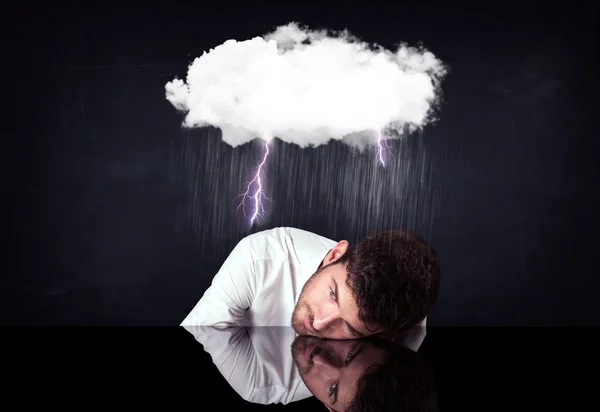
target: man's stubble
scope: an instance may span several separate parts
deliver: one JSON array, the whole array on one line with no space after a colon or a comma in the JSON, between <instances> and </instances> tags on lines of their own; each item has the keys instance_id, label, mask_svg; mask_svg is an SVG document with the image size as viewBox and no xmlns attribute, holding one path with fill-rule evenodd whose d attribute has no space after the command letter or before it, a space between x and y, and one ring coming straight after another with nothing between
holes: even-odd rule
<instances>
[{"instance_id":1,"label":"man's stubble","mask_svg":"<svg viewBox=\"0 0 600 412\"><path fill-rule=\"evenodd\" d=\"M296 333L303 335L308 335L307 331L304 325L304 317L308 314L310 319L311 325L314 317L314 315L309 305L305 301L306 295L308 291L310 291L313 284L317 276L323 268L321 268L314 273L304 285L301 291L297 302L293 312L291 320L292 326Z\"/></svg>"}]
</instances>

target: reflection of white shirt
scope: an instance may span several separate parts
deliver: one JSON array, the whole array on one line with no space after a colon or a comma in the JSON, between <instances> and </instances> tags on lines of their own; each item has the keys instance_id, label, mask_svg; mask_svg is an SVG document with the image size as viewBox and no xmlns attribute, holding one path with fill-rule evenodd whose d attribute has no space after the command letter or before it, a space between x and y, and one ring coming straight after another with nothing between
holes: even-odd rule
<instances>
[{"instance_id":1,"label":"reflection of white shirt","mask_svg":"<svg viewBox=\"0 0 600 412\"><path fill-rule=\"evenodd\" d=\"M184 326L203 346L205 351L209 353L215 365L234 390L244 399L252 403L267 404L280 403L285 404L310 397L312 394L302 380L292 355L291 348L296 336L292 327L227 327L223 328L195 326ZM425 327L418 326L412 329L403 341L398 341L416 352L425 337Z\"/></svg>"},{"instance_id":2,"label":"reflection of white shirt","mask_svg":"<svg viewBox=\"0 0 600 412\"><path fill-rule=\"evenodd\" d=\"M296 303L304 284L317 269L329 250L335 246L337 242L300 229L285 227L279 227L249 235L240 241L235 247L213 279L211 284L197 304L182 322L182 326L291 326L291 317Z\"/></svg>"},{"instance_id":3,"label":"reflection of white shirt","mask_svg":"<svg viewBox=\"0 0 600 412\"><path fill-rule=\"evenodd\" d=\"M211 284L197 304L182 322L180 326L291 326L291 316L304 284L318 268L328 252L337 242L301 229L286 227L278 227L249 235L240 241L227 258L213 279ZM425 318L421 324L423 331L427 322Z\"/></svg>"},{"instance_id":4,"label":"reflection of white shirt","mask_svg":"<svg viewBox=\"0 0 600 412\"><path fill-rule=\"evenodd\" d=\"M209 353L217 368L237 393L244 399L250 402L262 404L280 403L285 404L313 396L304 384L292 356L291 347L296 335L292 327L234 327L222 328L191 326L184 327L204 346L205 351Z\"/></svg>"}]
</instances>

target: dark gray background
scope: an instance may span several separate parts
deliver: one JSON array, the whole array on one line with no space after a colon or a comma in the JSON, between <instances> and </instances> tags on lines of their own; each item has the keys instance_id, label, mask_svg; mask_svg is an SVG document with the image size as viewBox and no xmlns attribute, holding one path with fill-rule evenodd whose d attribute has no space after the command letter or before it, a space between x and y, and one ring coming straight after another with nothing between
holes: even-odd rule
<instances>
[{"instance_id":1,"label":"dark gray background","mask_svg":"<svg viewBox=\"0 0 600 412\"><path fill-rule=\"evenodd\" d=\"M7 254L2 291L2 324L56 324L177 325L198 300L234 244L251 232L282 225L300 227L334 239L354 241L376 229L403 226L416 230L435 246L441 258L443 282L439 301L429 320L434 325L598 325L598 224L598 133L595 125L598 90L598 7L583 1L569 2L570 7L533 1L499 5L472 6L395 5L279 6L188 6L104 7L71 5L44 9L21 6L2 29L10 58L4 63L7 104L5 180L12 207L5 237ZM252 229L235 212L236 198L261 155L260 145L250 144L233 149L221 141L219 130L182 130L181 117L164 98L164 83L186 73L188 62L230 38L241 40L263 34L291 21L298 21L314 28L348 29L362 39L392 48L396 42L421 43L450 65L438 124L391 146L396 156L385 170L376 166L372 152L358 153L339 143L306 150L276 141L267 167L269 215Z\"/></svg>"}]
</instances>

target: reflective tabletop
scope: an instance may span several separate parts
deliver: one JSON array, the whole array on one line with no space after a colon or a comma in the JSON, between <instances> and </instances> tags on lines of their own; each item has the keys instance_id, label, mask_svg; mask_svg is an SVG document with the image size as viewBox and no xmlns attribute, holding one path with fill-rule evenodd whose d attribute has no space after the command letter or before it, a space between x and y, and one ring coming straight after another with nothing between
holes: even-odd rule
<instances>
[{"instance_id":1,"label":"reflective tabletop","mask_svg":"<svg viewBox=\"0 0 600 412\"><path fill-rule=\"evenodd\" d=\"M225 328L139 327L74 328L2 328L4 387L5 397L21 404L80 408L95 405L99 407L155 408L209 410L225 408L249 410L282 409L286 410L383 411L486 410L490 407L518 408L565 404L572 408L592 394L589 388L593 381L582 376L595 371L597 339L594 328L429 328L423 340L416 343L408 335L392 339L330 340L299 336L290 328L246 327Z\"/></svg>"}]
</instances>

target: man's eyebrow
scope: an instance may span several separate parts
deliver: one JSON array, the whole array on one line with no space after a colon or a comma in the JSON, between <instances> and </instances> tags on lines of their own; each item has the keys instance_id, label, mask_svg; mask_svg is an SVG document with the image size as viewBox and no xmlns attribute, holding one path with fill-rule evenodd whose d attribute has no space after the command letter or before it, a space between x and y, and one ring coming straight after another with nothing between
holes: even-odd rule
<instances>
[{"instance_id":1,"label":"man's eyebrow","mask_svg":"<svg viewBox=\"0 0 600 412\"><path fill-rule=\"evenodd\" d=\"M361 333L349 323L345 320L344 322L351 333L353 336L360 338L365 336ZM339 297L339 287L335 278L332 278L337 296ZM337 301L337 305L339 306L339 301Z\"/></svg>"}]
</instances>

